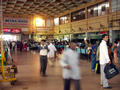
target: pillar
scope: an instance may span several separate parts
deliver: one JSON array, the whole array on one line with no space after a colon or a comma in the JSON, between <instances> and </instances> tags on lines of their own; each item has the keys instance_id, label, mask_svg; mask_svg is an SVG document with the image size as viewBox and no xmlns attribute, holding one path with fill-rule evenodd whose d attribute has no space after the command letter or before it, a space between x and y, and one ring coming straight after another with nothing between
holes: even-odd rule
<instances>
[{"instance_id":1,"label":"pillar","mask_svg":"<svg viewBox=\"0 0 120 90\"><path fill-rule=\"evenodd\" d=\"M110 30L109 33L110 44L111 43L113 43L117 37L117 35L116 35L114 30Z\"/></svg>"},{"instance_id":2,"label":"pillar","mask_svg":"<svg viewBox=\"0 0 120 90\"><path fill-rule=\"evenodd\" d=\"M85 34L85 38L88 40L90 40L90 32L86 32Z\"/></svg>"}]
</instances>

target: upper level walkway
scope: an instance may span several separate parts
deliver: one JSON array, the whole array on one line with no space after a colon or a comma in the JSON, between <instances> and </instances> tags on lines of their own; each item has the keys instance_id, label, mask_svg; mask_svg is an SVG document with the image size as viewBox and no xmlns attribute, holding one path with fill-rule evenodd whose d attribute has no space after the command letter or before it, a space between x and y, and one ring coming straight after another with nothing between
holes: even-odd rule
<instances>
[{"instance_id":1,"label":"upper level walkway","mask_svg":"<svg viewBox=\"0 0 120 90\"><path fill-rule=\"evenodd\" d=\"M62 74L62 70L59 64L58 60L57 59L54 67L51 67L48 63L47 72L48 77L42 77L40 74L40 65L39 54L31 51L29 52L16 52L13 56L15 63L17 64L19 73L17 75L17 81L15 85L13 86L11 86L9 82L0 82L0 90L63 90L63 83ZM81 58L80 63L80 64L82 75L81 84L82 90L104 90L100 85L100 75L95 73L96 72L91 72L90 67L90 62L86 61L88 60L82 60ZM112 78L109 82L112 87L112 89L110 90L120 90L120 75L115 76L117 77ZM72 89L70 90L74 90L72 84Z\"/></svg>"}]
</instances>

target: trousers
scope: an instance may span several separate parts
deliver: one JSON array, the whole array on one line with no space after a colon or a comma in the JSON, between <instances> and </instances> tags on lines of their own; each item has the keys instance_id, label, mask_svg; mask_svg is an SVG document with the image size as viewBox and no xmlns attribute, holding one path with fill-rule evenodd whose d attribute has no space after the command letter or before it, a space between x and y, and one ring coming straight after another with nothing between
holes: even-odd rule
<instances>
[{"instance_id":1,"label":"trousers","mask_svg":"<svg viewBox=\"0 0 120 90\"><path fill-rule=\"evenodd\" d=\"M47 56L40 56L40 63L41 67L40 72L44 75L46 75L47 61Z\"/></svg>"},{"instance_id":2,"label":"trousers","mask_svg":"<svg viewBox=\"0 0 120 90\"><path fill-rule=\"evenodd\" d=\"M71 79L64 79L64 90L70 90ZM73 80L74 82L75 90L81 90L80 87L80 80Z\"/></svg>"},{"instance_id":3,"label":"trousers","mask_svg":"<svg viewBox=\"0 0 120 90\"><path fill-rule=\"evenodd\" d=\"M105 76L104 69L106 64L102 65L100 65L101 71L101 85L103 85L103 87L108 87L109 85L108 86L108 81Z\"/></svg>"}]
</instances>

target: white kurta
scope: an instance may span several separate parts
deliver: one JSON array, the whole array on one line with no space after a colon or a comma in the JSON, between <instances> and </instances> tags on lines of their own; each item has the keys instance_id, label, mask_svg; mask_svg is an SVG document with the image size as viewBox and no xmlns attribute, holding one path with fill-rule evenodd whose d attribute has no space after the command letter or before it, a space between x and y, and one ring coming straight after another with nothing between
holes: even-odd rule
<instances>
[{"instance_id":1,"label":"white kurta","mask_svg":"<svg viewBox=\"0 0 120 90\"><path fill-rule=\"evenodd\" d=\"M63 67L63 78L66 79L70 79L79 80L80 78L80 73L79 60L79 54L75 51L71 49L66 49L68 50L64 51L62 59L60 61L62 67ZM68 69L64 68L65 66L69 65L70 67L70 69Z\"/></svg>"},{"instance_id":2,"label":"white kurta","mask_svg":"<svg viewBox=\"0 0 120 90\"><path fill-rule=\"evenodd\" d=\"M102 42L100 44L100 57L99 55L100 60L100 64L105 65L103 64L109 63L110 59L108 53L108 48L106 42L107 41L102 40Z\"/></svg>"},{"instance_id":3,"label":"white kurta","mask_svg":"<svg viewBox=\"0 0 120 90\"><path fill-rule=\"evenodd\" d=\"M53 58L55 55L55 51L57 51L54 45L50 43L50 45L48 45L49 53L48 51L48 56L49 58Z\"/></svg>"}]
</instances>

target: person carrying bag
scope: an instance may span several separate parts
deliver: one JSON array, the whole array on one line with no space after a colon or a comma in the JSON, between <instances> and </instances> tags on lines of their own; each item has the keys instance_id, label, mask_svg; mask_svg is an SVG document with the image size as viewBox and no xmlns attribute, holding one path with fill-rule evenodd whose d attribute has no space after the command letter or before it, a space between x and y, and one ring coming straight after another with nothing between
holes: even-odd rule
<instances>
[{"instance_id":1,"label":"person carrying bag","mask_svg":"<svg viewBox=\"0 0 120 90\"><path fill-rule=\"evenodd\" d=\"M105 77L108 79L110 79L119 74L119 71L117 70L115 65L113 64L106 64L104 71L105 73Z\"/></svg>"}]
</instances>

